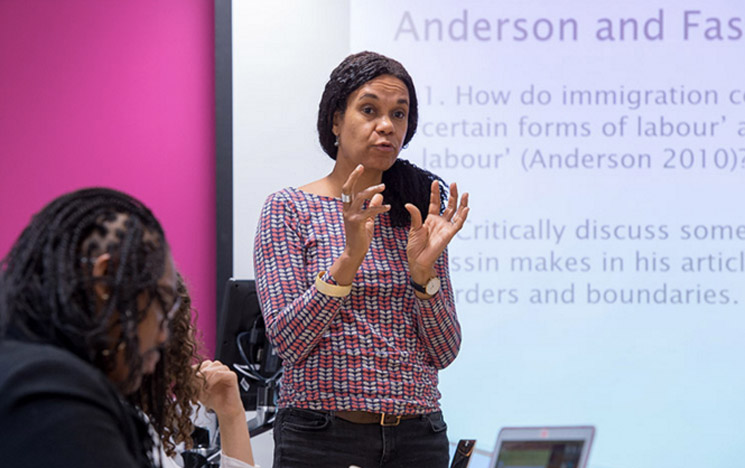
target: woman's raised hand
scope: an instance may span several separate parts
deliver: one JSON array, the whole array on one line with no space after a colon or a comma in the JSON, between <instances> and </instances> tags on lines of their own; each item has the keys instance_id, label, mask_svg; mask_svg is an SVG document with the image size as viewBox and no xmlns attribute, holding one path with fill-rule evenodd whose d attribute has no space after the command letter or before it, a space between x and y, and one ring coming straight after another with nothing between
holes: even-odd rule
<instances>
[{"instance_id":1,"label":"woman's raised hand","mask_svg":"<svg viewBox=\"0 0 745 468\"><path fill-rule=\"evenodd\" d=\"M420 210L414 205L409 203L405 206L411 216L411 226L408 237L407 254L412 279L419 284L424 284L430 278L434 276L434 264L454 236L463 226L467 218L469 210L468 203L468 193L463 194L459 205L457 185L454 183L450 185L450 194L446 208L441 215L440 187L438 181L432 181L430 199L427 218L423 224Z\"/></svg>"},{"instance_id":2,"label":"woman's raised hand","mask_svg":"<svg viewBox=\"0 0 745 468\"><path fill-rule=\"evenodd\" d=\"M344 253L335 263L330 271L339 284L345 285L351 283L369 248L373 237L376 216L390 210L390 205L384 205L382 193L385 188L384 184L375 185L358 192L356 185L365 168L360 164L354 169L345 182L342 187L343 215L346 240ZM369 204L365 209L364 200L370 200Z\"/></svg>"}]
</instances>

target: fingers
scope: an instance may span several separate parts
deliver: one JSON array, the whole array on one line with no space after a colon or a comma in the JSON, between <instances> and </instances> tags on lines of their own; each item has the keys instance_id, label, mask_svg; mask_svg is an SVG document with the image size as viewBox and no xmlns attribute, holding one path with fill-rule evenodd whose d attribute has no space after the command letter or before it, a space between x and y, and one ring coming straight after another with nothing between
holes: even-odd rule
<instances>
[{"instance_id":1,"label":"fingers","mask_svg":"<svg viewBox=\"0 0 745 468\"><path fill-rule=\"evenodd\" d=\"M382 213L390 211L391 207L391 204L383 204L383 196L380 194L375 194L372 199L371 202L366 211L366 215L369 217L375 216Z\"/></svg>"},{"instance_id":2,"label":"fingers","mask_svg":"<svg viewBox=\"0 0 745 468\"><path fill-rule=\"evenodd\" d=\"M447 206L442 215L444 219L448 221L452 221L457 209L458 194L457 183L450 183L450 192Z\"/></svg>"},{"instance_id":3,"label":"fingers","mask_svg":"<svg viewBox=\"0 0 745 468\"><path fill-rule=\"evenodd\" d=\"M428 211L428 215L439 215L441 206L440 201L440 188L438 180L433 180L431 186L430 197L430 201Z\"/></svg>"},{"instance_id":4,"label":"fingers","mask_svg":"<svg viewBox=\"0 0 745 468\"><path fill-rule=\"evenodd\" d=\"M469 194L465 192L461 198L460 206L451 220L457 230L460 230L463 226L467 218L470 209L468 206Z\"/></svg>"},{"instance_id":5,"label":"fingers","mask_svg":"<svg viewBox=\"0 0 745 468\"><path fill-rule=\"evenodd\" d=\"M382 183L377 185L372 186L354 195L352 203L352 207L355 208L361 207L365 200L371 200L375 195L379 195L381 193L385 190L385 184ZM381 197L380 195L382 205L382 194Z\"/></svg>"},{"instance_id":6,"label":"fingers","mask_svg":"<svg viewBox=\"0 0 745 468\"><path fill-rule=\"evenodd\" d=\"M377 185L369 187L355 195L350 203L344 205L345 219L360 221L370 218L390 210L390 205L383 205L383 198L381 194L385 189L385 185L381 183ZM366 209L363 209L364 200L370 200L370 203Z\"/></svg>"},{"instance_id":7,"label":"fingers","mask_svg":"<svg viewBox=\"0 0 745 468\"><path fill-rule=\"evenodd\" d=\"M196 370L198 375L205 379L205 386L209 388L216 383L229 379L236 378L235 373L227 366L218 361L206 360L193 366Z\"/></svg>"},{"instance_id":8,"label":"fingers","mask_svg":"<svg viewBox=\"0 0 745 468\"><path fill-rule=\"evenodd\" d=\"M360 163L350 174L347 179L342 186L342 196L344 202L344 195L348 195L351 199L350 202L354 200L354 195L356 192L355 188L357 182L364 171L364 166ZM345 201L345 205L347 204Z\"/></svg>"},{"instance_id":9,"label":"fingers","mask_svg":"<svg viewBox=\"0 0 745 468\"><path fill-rule=\"evenodd\" d=\"M218 361L205 361L195 366L197 370L197 375L203 379L199 391L198 399L202 405L209 410L214 411L218 416L242 412L242 405L240 397L240 391L236 374L227 366Z\"/></svg>"},{"instance_id":10,"label":"fingers","mask_svg":"<svg viewBox=\"0 0 745 468\"><path fill-rule=\"evenodd\" d=\"M408 202L405 206L411 217L411 230L418 229L422 224L422 217L420 212L418 208L414 205Z\"/></svg>"},{"instance_id":11,"label":"fingers","mask_svg":"<svg viewBox=\"0 0 745 468\"><path fill-rule=\"evenodd\" d=\"M457 230L460 230L463 226L470 210L468 206L469 193L464 193L461 197L459 206L458 200L458 189L456 183L450 183L450 192L446 209L443 212L442 217L447 221L452 223ZM430 207L430 214L431 212L431 200Z\"/></svg>"},{"instance_id":12,"label":"fingers","mask_svg":"<svg viewBox=\"0 0 745 468\"><path fill-rule=\"evenodd\" d=\"M194 369L197 375L202 377L206 376L204 371L211 365L212 365L213 361L207 360L192 365L192 369Z\"/></svg>"},{"instance_id":13,"label":"fingers","mask_svg":"<svg viewBox=\"0 0 745 468\"><path fill-rule=\"evenodd\" d=\"M382 206L383 196L379 193L375 193L372 197L368 208L378 207Z\"/></svg>"},{"instance_id":14,"label":"fingers","mask_svg":"<svg viewBox=\"0 0 745 468\"><path fill-rule=\"evenodd\" d=\"M205 373L221 367L225 368L229 370L226 366L219 361L205 360L197 364L195 364L191 367L197 370L197 372L204 374Z\"/></svg>"}]
</instances>

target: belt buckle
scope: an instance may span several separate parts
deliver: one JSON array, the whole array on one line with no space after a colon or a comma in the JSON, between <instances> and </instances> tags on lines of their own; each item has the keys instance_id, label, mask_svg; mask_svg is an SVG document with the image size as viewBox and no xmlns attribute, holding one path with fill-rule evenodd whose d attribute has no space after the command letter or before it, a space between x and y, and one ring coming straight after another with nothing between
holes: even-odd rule
<instances>
[{"instance_id":1,"label":"belt buckle","mask_svg":"<svg viewBox=\"0 0 745 468\"><path fill-rule=\"evenodd\" d=\"M382 426L391 427L398 426L400 423L401 419L401 415L396 415L395 418L396 418L395 423L386 423L385 419L387 415L388 416L394 416L388 414L388 415L384 413L381 413L380 425Z\"/></svg>"}]
</instances>

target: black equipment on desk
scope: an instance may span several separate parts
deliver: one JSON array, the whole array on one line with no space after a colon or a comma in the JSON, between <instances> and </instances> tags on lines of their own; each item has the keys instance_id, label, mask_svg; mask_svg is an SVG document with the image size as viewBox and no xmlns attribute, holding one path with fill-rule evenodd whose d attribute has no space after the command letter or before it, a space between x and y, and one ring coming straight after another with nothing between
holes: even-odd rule
<instances>
[{"instance_id":1,"label":"black equipment on desk","mask_svg":"<svg viewBox=\"0 0 745 468\"><path fill-rule=\"evenodd\" d=\"M467 468L477 440L467 439L461 439L458 443L451 463L450 468Z\"/></svg>"},{"instance_id":2,"label":"black equipment on desk","mask_svg":"<svg viewBox=\"0 0 745 468\"><path fill-rule=\"evenodd\" d=\"M222 362L236 371L241 389L241 396L245 410L256 410L256 417L249 422L249 431L252 437L271 429L276 413L275 402L282 370L282 363L265 334L265 326L259 303L254 280L239 280L231 278L227 283L218 322L216 359Z\"/></svg>"},{"instance_id":3,"label":"black equipment on desk","mask_svg":"<svg viewBox=\"0 0 745 468\"><path fill-rule=\"evenodd\" d=\"M184 464L184 468L219 468L219 460L215 460L219 457L219 447L211 446L210 441L210 435L208 429L196 426L191 435L194 447L191 449L181 452L182 459Z\"/></svg>"}]
</instances>

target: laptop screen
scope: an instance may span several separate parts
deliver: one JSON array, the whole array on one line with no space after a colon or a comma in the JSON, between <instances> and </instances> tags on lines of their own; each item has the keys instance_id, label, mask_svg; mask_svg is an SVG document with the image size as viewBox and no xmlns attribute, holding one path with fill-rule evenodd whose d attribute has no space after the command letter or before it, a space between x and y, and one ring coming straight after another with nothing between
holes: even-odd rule
<instances>
[{"instance_id":1,"label":"laptop screen","mask_svg":"<svg viewBox=\"0 0 745 468\"><path fill-rule=\"evenodd\" d=\"M548 442L534 441L524 441L522 442L507 442L503 443L497 459L496 468L578 468L584 441L552 441Z\"/></svg>"},{"instance_id":2,"label":"laptop screen","mask_svg":"<svg viewBox=\"0 0 745 468\"><path fill-rule=\"evenodd\" d=\"M513 428L501 429L490 468L583 468L586 464L594 432L594 428L588 426L576 427Z\"/></svg>"}]
</instances>

